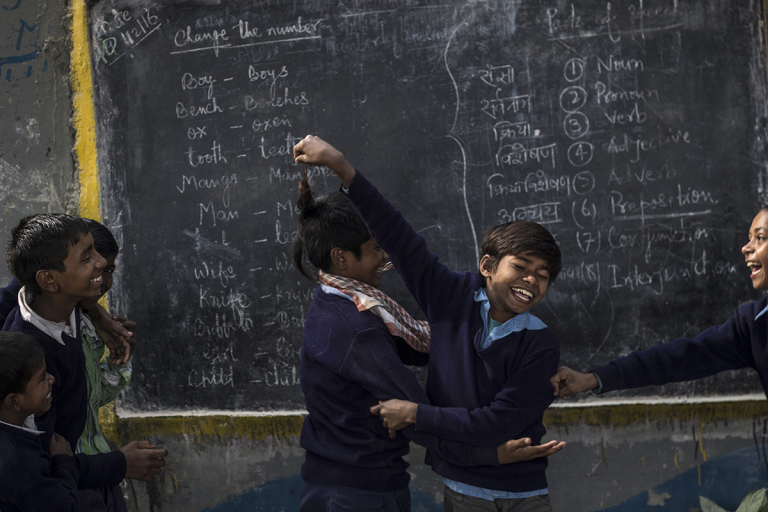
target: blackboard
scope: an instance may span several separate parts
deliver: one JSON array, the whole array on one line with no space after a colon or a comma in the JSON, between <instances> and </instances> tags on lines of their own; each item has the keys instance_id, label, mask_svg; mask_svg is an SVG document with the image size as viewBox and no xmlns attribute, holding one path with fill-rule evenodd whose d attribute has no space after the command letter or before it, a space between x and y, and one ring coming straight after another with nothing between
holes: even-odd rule
<instances>
[{"instance_id":1,"label":"blackboard","mask_svg":"<svg viewBox=\"0 0 768 512\"><path fill-rule=\"evenodd\" d=\"M760 30L762 2L745 0L613 1L609 2L404 0L334 2L291 0L206 2L132 1L98 2L91 11L91 44L104 217L124 247L111 305L140 323L133 382L122 406L130 410L302 410L304 403L298 380L302 325L315 285L302 279L290 262L299 169L292 161L292 145L309 132L331 141L398 206L448 267L475 271L482 232L491 225L514 219L536 220L551 229L565 254L565 268L536 313L562 337L562 361L582 370L725 320L735 306L755 298L741 252L752 217L765 199L766 121L765 53ZM740 371L704 381L636 391L628 394L709 396L760 391L755 379ZM382 288L415 312L417 308L397 276L389 274ZM320 193L338 188L335 176L323 168L311 172Z\"/></svg>"}]
</instances>

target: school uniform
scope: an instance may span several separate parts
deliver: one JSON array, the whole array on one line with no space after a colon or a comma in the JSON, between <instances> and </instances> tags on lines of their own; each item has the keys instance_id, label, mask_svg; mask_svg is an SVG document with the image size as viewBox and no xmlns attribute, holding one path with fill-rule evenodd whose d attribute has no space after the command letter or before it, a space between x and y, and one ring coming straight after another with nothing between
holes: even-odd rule
<instances>
[{"instance_id":1,"label":"school uniform","mask_svg":"<svg viewBox=\"0 0 768 512\"><path fill-rule=\"evenodd\" d=\"M40 437L42 432L31 429L0 422L0 498L0 509L4 512L36 512L40 511L61 512L78 512L77 489L78 472L73 457L66 455L57 455L52 457L43 448Z\"/></svg>"},{"instance_id":2,"label":"school uniform","mask_svg":"<svg viewBox=\"0 0 768 512\"><path fill-rule=\"evenodd\" d=\"M756 370L764 390L768 394L768 296L739 307L725 323L709 328L694 338L682 338L622 357L591 371L596 374L601 385L598 391L602 393L615 390L633 388L699 379L727 370L752 368Z\"/></svg>"},{"instance_id":3,"label":"school uniform","mask_svg":"<svg viewBox=\"0 0 768 512\"><path fill-rule=\"evenodd\" d=\"M371 415L369 409L381 400L396 398L428 404L427 396L414 375L403 363L423 362L424 355L416 352L401 339L390 334L381 318L370 311L360 311L349 297L323 286L316 290L305 321L300 382L306 399L307 414L301 431L300 444L307 451L302 470L302 491L300 511L332 510L336 507L369 508L373 510L409 511L410 507L408 464L402 458L409 451L409 439L423 445L456 465L498 466L496 444L479 447L441 439L424 432L417 432L412 426L399 431L395 438L390 438L379 417Z\"/></svg>"},{"instance_id":4,"label":"school uniform","mask_svg":"<svg viewBox=\"0 0 768 512\"><path fill-rule=\"evenodd\" d=\"M10 313L18 304L17 298L18 293L22 286L19 280L14 276L10 282L6 287L0 289L0 327L5 324L6 319Z\"/></svg>"},{"instance_id":5,"label":"school uniform","mask_svg":"<svg viewBox=\"0 0 768 512\"><path fill-rule=\"evenodd\" d=\"M495 446L511 439L530 437L533 445L538 445L546 431L542 422L543 412L554 400L548 378L557 371L559 359L559 341L555 334L532 314L516 315L501 336L484 345L488 337L485 303L478 295L484 286L484 278L476 272L451 272L427 249L425 240L412 229L402 216L361 173L357 173L346 192L382 248L386 251L427 318L432 332L427 389L430 405L419 405L415 427L416 432L428 432L446 439L469 441L484 446ZM461 467L429 449L425 462L450 485L461 484L463 490L504 491L503 498L540 496L547 493L546 469L548 460L544 457L499 467Z\"/></svg>"},{"instance_id":6,"label":"school uniform","mask_svg":"<svg viewBox=\"0 0 768 512\"><path fill-rule=\"evenodd\" d=\"M51 409L35 420L38 429L44 432L40 438L43 449L47 451L54 431L64 437L71 445L73 452L77 450L79 440L85 429L88 416L87 374L84 351L80 336L82 321L80 309L76 307L67 322L62 325L43 320L26 305L25 291L23 287L18 294L18 304L8 315L2 330L22 332L37 340L44 347L47 372L54 376ZM126 473L125 456L119 451L93 455L75 454L74 459L78 472L78 489L93 489L120 484Z\"/></svg>"}]
</instances>

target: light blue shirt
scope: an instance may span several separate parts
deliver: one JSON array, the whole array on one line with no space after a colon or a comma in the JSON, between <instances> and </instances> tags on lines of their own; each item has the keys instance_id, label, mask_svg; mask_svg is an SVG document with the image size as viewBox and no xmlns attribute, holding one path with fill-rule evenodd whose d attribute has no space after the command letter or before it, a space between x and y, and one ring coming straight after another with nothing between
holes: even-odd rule
<instances>
[{"instance_id":1,"label":"light blue shirt","mask_svg":"<svg viewBox=\"0 0 768 512\"><path fill-rule=\"evenodd\" d=\"M540 319L527 312L520 314L501 324L491 319L489 314L490 304L486 294L485 288L481 288L475 292L474 301L481 303L481 314L484 326L481 341L480 350L487 348L496 340L500 339L512 333L519 332L525 329L532 330L540 330L547 327ZM483 488L459 482L440 476L445 485L454 491L461 494L490 501L497 499L518 499L548 494L548 488L525 492L510 492Z\"/></svg>"}]
</instances>

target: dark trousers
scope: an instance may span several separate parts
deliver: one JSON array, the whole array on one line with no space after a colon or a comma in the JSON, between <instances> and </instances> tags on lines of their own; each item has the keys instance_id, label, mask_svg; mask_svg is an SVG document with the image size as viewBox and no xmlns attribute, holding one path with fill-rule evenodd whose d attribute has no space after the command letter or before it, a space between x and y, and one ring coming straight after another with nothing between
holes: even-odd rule
<instances>
[{"instance_id":1,"label":"dark trousers","mask_svg":"<svg viewBox=\"0 0 768 512\"><path fill-rule=\"evenodd\" d=\"M79 512L127 512L127 506L121 489L119 485L114 485L96 489L82 489L78 490L78 494Z\"/></svg>"},{"instance_id":2,"label":"dark trousers","mask_svg":"<svg viewBox=\"0 0 768 512\"><path fill-rule=\"evenodd\" d=\"M527 498L513 499L498 499L491 501L464 495L456 492L445 486L444 493L444 512L553 512L548 495L536 496Z\"/></svg>"},{"instance_id":3,"label":"dark trousers","mask_svg":"<svg viewBox=\"0 0 768 512\"><path fill-rule=\"evenodd\" d=\"M302 480L300 498L299 512L341 512L360 511L370 512L374 511L387 512L410 512L411 508L410 497L410 492L408 488L391 492L383 492L369 491L337 485L319 484Z\"/></svg>"}]
</instances>

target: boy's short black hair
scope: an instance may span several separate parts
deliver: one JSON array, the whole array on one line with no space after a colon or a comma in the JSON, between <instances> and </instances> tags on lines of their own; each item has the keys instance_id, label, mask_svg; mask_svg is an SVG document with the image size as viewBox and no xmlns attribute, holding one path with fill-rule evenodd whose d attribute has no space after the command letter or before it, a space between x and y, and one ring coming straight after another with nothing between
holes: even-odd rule
<instances>
[{"instance_id":1,"label":"boy's short black hair","mask_svg":"<svg viewBox=\"0 0 768 512\"><path fill-rule=\"evenodd\" d=\"M93 237L95 250L104 258L119 254L120 249L113 234L109 229L99 222L92 219L84 218L90 232Z\"/></svg>"},{"instance_id":2,"label":"boy's short black hair","mask_svg":"<svg viewBox=\"0 0 768 512\"><path fill-rule=\"evenodd\" d=\"M70 248L78 243L82 237L89 233L89 227L82 218L60 213L47 213L28 216L22 219L12 231L6 251L6 261L9 271L16 276L29 292L35 295L39 294L41 290L36 281L36 273L41 270L55 270L59 272L66 272L64 261L68 256Z\"/></svg>"},{"instance_id":3,"label":"boy's short black hair","mask_svg":"<svg viewBox=\"0 0 768 512\"><path fill-rule=\"evenodd\" d=\"M560 249L550 232L538 223L526 221L512 221L489 228L484 234L481 249L481 259L486 254L490 256L491 270L495 271L501 259L508 255L520 255L528 253L545 260L548 265L550 283L554 281L562 268L562 257Z\"/></svg>"},{"instance_id":4,"label":"boy's short black hair","mask_svg":"<svg viewBox=\"0 0 768 512\"><path fill-rule=\"evenodd\" d=\"M293 242L294 254L294 263L301 274L311 280L316 280L316 276L310 275L304 268L304 255L314 267L327 272L331 266L331 249L336 248L351 251L358 260L362 254L362 245L372 238L367 227L347 196L341 192L335 192L321 198L314 198L306 174L299 184L300 197L297 203L300 212L298 228Z\"/></svg>"},{"instance_id":5,"label":"boy's short black hair","mask_svg":"<svg viewBox=\"0 0 768 512\"><path fill-rule=\"evenodd\" d=\"M0 403L9 393L24 393L27 385L33 376L45 363L45 357L44 350L38 342L29 336L20 332L0 331Z\"/></svg>"}]
</instances>

